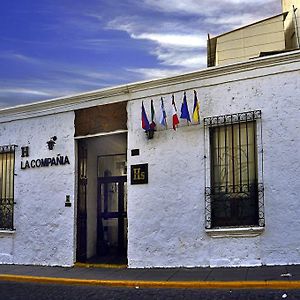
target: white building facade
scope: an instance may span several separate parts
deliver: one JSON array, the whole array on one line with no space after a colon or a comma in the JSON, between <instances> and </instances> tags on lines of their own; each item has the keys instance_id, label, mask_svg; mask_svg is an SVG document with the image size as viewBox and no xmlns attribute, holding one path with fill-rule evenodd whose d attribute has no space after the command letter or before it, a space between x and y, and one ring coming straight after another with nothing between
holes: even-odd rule
<instances>
[{"instance_id":1,"label":"white building facade","mask_svg":"<svg viewBox=\"0 0 300 300\"><path fill-rule=\"evenodd\" d=\"M73 266L75 262L94 260L110 262L112 257L125 259L129 268L144 267L246 266L300 264L299 217L300 127L300 50L158 80L130 84L78 95L0 110L1 229L0 234L0 263ZM174 95L179 117L184 92L186 92L189 111L193 111L194 89L197 93L200 106L200 124L181 119L177 130L172 129L172 95ZM141 106L143 101L149 120L151 98L154 105L157 127L152 139L148 139L141 125ZM161 97L163 97L167 118L167 128L159 124L161 109Z\"/></svg>"}]
</instances>

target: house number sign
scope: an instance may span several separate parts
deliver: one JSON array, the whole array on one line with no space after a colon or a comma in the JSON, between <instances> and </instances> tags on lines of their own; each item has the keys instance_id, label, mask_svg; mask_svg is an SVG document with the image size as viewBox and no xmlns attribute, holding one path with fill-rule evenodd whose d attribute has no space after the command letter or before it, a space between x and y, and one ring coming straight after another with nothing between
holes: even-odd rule
<instances>
[{"instance_id":1,"label":"house number sign","mask_svg":"<svg viewBox=\"0 0 300 300\"><path fill-rule=\"evenodd\" d=\"M132 185L139 184L147 184L148 182L148 164L140 164L136 165L131 165L131 183Z\"/></svg>"}]
</instances>

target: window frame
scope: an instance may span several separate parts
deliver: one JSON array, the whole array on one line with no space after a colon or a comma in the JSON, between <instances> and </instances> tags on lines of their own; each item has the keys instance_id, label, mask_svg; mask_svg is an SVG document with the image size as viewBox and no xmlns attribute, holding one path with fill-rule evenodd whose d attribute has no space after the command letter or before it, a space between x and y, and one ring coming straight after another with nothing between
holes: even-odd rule
<instances>
[{"instance_id":1,"label":"window frame","mask_svg":"<svg viewBox=\"0 0 300 300\"><path fill-rule=\"evenodd\" d=\"M1 160L0 167L0 183L1 187L0 202L0 232L10 232L15 231L14 224L14 207L15 203L14 194L15 182L14 184L15 170L15 166L16 158L15 153L16 145L5 145L0 147L0 156L4 155ZM2 216L5 215L7 219L3 221ZM12 156L8 160L8 154ZM3 213L4 209L7 212ZM5 186L4 191L2 190ZM4 179L2 178L4 174ZM6 190L8 186L8 191Z\"/></svg>"},{"instance_id":2,"label":"window frame","mask_svg":"<svg viewBox=\"0 0 300 300\"><path fill-rule=\"evenodd\" d=\"M246 228L253 227L261 228L265 226L264 203L263 171L263 154L262 133L261 110L254 110L245 112L208 117L204 118L204 147L205 169L205 230L210 231L221 229L222 232L227 228ZM255 122L256 129L255 130L256 157L257 179L257 208L258 220L257 224L249 225L239 225L213 226L213 221L211 200L213 186L212 185L212 176L213 172L212 165L212 146L211 133L213 128L237 124L248 122Z\"/></svg>"}]
</instances>

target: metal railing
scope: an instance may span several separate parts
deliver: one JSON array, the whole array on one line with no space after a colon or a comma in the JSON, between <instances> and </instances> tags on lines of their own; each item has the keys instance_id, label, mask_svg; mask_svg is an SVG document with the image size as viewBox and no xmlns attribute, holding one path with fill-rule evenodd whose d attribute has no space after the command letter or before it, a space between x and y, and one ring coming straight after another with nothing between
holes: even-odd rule
<instances>
[{"instance_id":1,"label":"metal railing","mask_svg":"<svg viewBox=\"0 0 300 300\"><path fill-rule=\"evenodd\" d=\"M242 122L250 122L259 119L261 119L261 110L256 110L252 111L244 112L241 113L229 114L217 116L207 117L204 118L204 126L212 127L214 126L229 125Z\"/></svg>"},{"instance_id":2,"label":"metal railing","mask_svg":"<svg viewBox=\"0 0 300 300\"><path fill-rule=\"evenodd\" d=\"M228 226L226 227L235 226L258 226L262 227L265 225L264 206L264 189L262 183L254 183L250 185L246 184L235 186L229 186L207 187L205 189L205 214L206 224L205 226L207 229Z\"/></svg>"},{"instance_id":3,"label":"metal railing","mask_svg":"<svg viewBox=\"0 0 300 300\"><path fill-rule=\"evenodd\" d=\"M14 228L13 224L14 208L14 199L12 198L8 199L0 199L0 229L3 230L13 230Z\"/></svg>"}]
</instances>

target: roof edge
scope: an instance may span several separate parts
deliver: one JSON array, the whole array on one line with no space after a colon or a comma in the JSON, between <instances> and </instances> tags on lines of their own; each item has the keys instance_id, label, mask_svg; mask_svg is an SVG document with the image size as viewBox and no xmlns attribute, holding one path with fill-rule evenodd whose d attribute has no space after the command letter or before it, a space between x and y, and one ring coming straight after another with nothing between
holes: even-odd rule
<instances>
[{"instance_id":1,"label":"roof edge","mask_svg":"<svg viewBox=\"0 0 300 300\"><path fill-rule=\"evenodd\" d=\"M270 56L260 57L249 60L248 61L238 62L232 64L212 67L192 72L180 74L175 76L157 79L135 82L126 84L73 95L36 102L0 109L0 122L3 122L3 118L18 119L27 114L37 114L43 111L43 115L48 114L53 114L55 109L63 107L65 112L69 111L76 110L75 106L84 103L86 104L93 101L111 97L116 97L115 102L134 100L130 94L148 89L152 89L176 84L182 82L187 82L200 79L212 78L234 73L251 70L255 68L286 64L286 62L295 60L300 61L300 49L286 53L282 53ZM123 96L122 100L117 97L115 96Z\"/></svg>"},{"instance_id":2,"label":"roof edge","mask_svg":"<svg viewBox=\"0 0 300 300\"><path fill-rule=\"evenodd\" d=\"M266 18L262 20L257 21L253 23L248 24L238 28L232 30L221 34L213 37L210 39L217 38L224 36L233 32L235 32L258 24L272 19L277 17L282 16L284 17L283 21L284 21L289 12L282 12L282 13Z\"/></svg>"}]
</instances>

